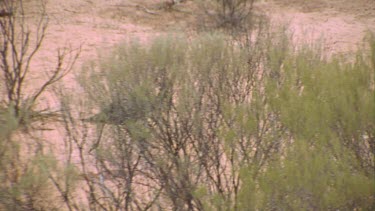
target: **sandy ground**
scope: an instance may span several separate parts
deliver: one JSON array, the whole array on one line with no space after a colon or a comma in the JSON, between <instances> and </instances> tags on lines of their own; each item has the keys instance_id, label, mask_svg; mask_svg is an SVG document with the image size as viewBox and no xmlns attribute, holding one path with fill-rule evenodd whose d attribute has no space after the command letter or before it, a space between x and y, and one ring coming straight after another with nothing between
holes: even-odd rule
<instances>
[{"instance_id":1,"label":"sandy ground","mask_svg":"<svg viewBox=\"0 0 375 211\"><path fill-rule=\"evenodd\" d=\"M266 9L270 16L273 22L284 21L290 24L290 30L294 34L294 39L300 42L321 41L323 45L323 49L327 54L336 53L341 53L346 54L354 51L364 44L364 38L368 32L375 32L375 0L358 0L354 1L346 0L315 0L311 1L291 0L274 0L277 1Z\"/></svg>"},{"instance_id":2,"label":"sandy ground","mask_svg":"<svg viewBox=\"0 0 375 211\"><path fill-rule=\"evenodd\" d=\"M81 46L82 50L74 69L79 70L83 63L98 56L98 52L108 53L113 46L121 41L135 38L141 40L145 40L170 31L188 31L189 27L193 20L194 12L193 2L188 1L179 5L172 11L164 11L163 6L164 0L82 0L48 0L47 9L50 19L47 38L34 64L39 67L44 67L54 62L57 49L66 47L77 48ZM319 39L324 41L324 50L331 52L349 52L357 48L362 42L367 30L375 32L375 0L313 0L309 1L295 0L279 0L269 1L263 0L258 3L259 8L265 11L276 25L283 23L289 24L290 29L293 33L296 40L311 41Z\"/></svg>"}]
</instances>

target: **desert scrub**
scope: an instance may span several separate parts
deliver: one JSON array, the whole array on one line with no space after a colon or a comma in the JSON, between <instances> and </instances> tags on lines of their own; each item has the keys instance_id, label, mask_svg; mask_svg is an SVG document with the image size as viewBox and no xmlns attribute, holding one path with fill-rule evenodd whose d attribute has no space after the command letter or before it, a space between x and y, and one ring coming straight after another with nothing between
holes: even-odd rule
<instances>
[{"instance_id":1,"label":"desert scrub","mask_svg":"<svg viewBox=\"0 0 375 211\"><path fill-rule=\"evenodd\" d=\"M359 209L370 210L374 208L374 156L375 142L374 138L375 114L374 75L375 71L373 62L375 39L369 43L372 48L371 54L366 56L365 52L358 52L355 63L349 63L339 58L332 57L329 61L321 59L321 55L310 49L303 49L293 55L281 56L282 52L272 54L269 58L275 57L282 64L272 70L278 73L276 77L267 78L266 92L270 105L275 112L279 114L281 124L286 127L291 138L290 142L285 149L284 154L271 162L258 180L246 180L250 188L258 187L259 195L254 196L262 209L313 210ZM252 193L244 188L245 195ZM245 206L250 206L244 197Z\"/></svg>"},{"instance_id":2,"label":"desert scrub","mask_svg":"<svg viewBox=\"0 0 375 211\"><path fill-rule=\"evenodd\" d=\"M176 210L262 210L285 209L295 210L312 209L372 209L374 189L373 173L374 163L374 67L369 65L370 57L358 56L356 62L349 64L339 58L324 60L322 56L310 49L293 51L284 35L280 40L265 40L256 44L242 44L223 34L203 34L191 39L184 37L160 37L145 45L135 42L121 45L108 57L87 67L78 78L86 95L79 97L85 101L83 108L72 104L68 105L72 110L93 111L83 123L95 125L92 137L82 136L76 147L92 150L90 155L82 153L81 160L95 160L95 168L101 180L85 177L90 191L88 195L92 208L113 209L124 206L128 210L151 207ZM66 122L70 128L74 128L74 121Z\"/></svg>"}]
</instances>

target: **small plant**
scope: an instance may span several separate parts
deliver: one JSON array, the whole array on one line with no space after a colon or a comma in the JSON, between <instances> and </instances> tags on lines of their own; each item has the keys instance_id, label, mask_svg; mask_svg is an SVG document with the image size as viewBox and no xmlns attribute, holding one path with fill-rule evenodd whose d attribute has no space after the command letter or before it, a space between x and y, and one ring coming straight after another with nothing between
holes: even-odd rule
<instances>
[{"instance_id":1,"label":"small plant","mask_svg":"<svg viewBox=\"0 0 375 211\"><path fill-rule=\"evenodd\" d=\"M210 17L212 17L218 28L219 27L233 27L235 28L242 27L253 11L253 7L255 0L207 0L201 3L204 9L206 14Z\"/></svg>"}]
</instances>

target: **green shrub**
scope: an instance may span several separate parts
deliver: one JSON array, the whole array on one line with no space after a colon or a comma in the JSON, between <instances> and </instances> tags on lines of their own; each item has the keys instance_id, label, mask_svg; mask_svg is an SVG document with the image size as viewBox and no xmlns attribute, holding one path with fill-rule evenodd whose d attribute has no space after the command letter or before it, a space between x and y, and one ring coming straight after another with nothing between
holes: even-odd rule
<instances>
[{"instance_id":1,"label":"green shrub","mask_svg":"<svg viewBox=\"0 0 375 211\"><path fill-rule=\"evenodd\" d=\"M320 55L315 53L311 50L306 49L293 55L289 54L280 59L279 53L272 53L269 58L276 58L281 64L273 66L277 76L268 78L266 94L269 98L274 111L280 114L281 124L285 126L291 135L291 142L285 150L285 154L272 161L267 168L263 171L258 180L254 180L245 176L244 184L242 192L242 206L270 210L370 210L374 208L375 183L374 179L374 132L375 123L374 66L370 64L375 52L369 57L359 54L353 64L347 63L339 58L333 58L329 61L322 60ZM252 196L258 203L249 204L249 200ZM374 39L369 45L375 46Z\"/></svg>"},{"instance_id":2,"label":"green shrub","mask_svg":"<svg viewBox=\"0 0 375 211\"><path fill-rule=\"evenodd\" d=\"M98 171L107 176L108 183L89 181L93 188L100 191L91 191L95 206L109 208L125 206L130 210L138 206L180 210L309 210L370 209L374 201L374 120L374 67L369 64L367 57L359 55L355 63L347 64L339 58L324 60L320 54L308 49L293 52L285 38L281 35L281 41L269 40L252 45L240 45L227 36L219 34L206 34L190 40L182 36L177 38L168 37L154 40L147 47L135 42L119 47L110 57L82 73L80 80L87 94L87 100L95 110L102 110L91 119L103 130L95 138L95 156L91 157L97 161ZM136 190L145 190L146 196ZM145 178L151 183L142 183ZM138 201L145 201L141 206Z\"/></svg>"}]
</instances>

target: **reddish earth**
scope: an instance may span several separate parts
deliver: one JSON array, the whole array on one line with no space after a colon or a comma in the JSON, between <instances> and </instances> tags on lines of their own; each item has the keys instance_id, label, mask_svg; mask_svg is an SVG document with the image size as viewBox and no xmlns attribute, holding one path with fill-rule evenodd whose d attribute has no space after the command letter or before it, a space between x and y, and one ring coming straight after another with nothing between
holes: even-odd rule
<instances>
[{"instance_id":1,"label":"reddish earth","mask_svg":"<svg viewBox=\"0 0 375 211\"><path fill-rule=\"evenodd\" d=\"M68 46L75 48L82 46L82 51L74 69L79 69L84 62L95 58L99 52L105 52L118 43L131 38L146 40L162 33L188 31L193 29L194 22L198 19L196 15L198 13L193 1L187 1L176 6L174 10L166 11L162 5L166 0L83 0L48 0L47 11L50 15L50 20L47 38L36 62L37 66L47 64L53 61L56 49ZM375 0L312 0L308 1L298 0L262 0L257 3L258 7L268 14L274 24L287 23L294 35L294 39L304 42L323 38L325 50L331 52L348 52L358 47L362 42L367 30L375 32Z\"/></svg>"},{"instance_id":2,"label":"reddish earth","mask_svg":"<svg viewBox=\"0 0 375 211\"><path fill-rule=\"evenodd\" d=\"M270 7L269 12L274 22L282 20L289 22L291 31L294 31L294 39L305 42L310 40L314 41L319 40L323 41L323 45L325 53L348 53L353 51L363 44L365 35L369 32L375 32L375 0L360 0L356 1L344 0L319 0L309 1L287 0L276 0L276 4Z\"/></svg>"}]
</instances>

